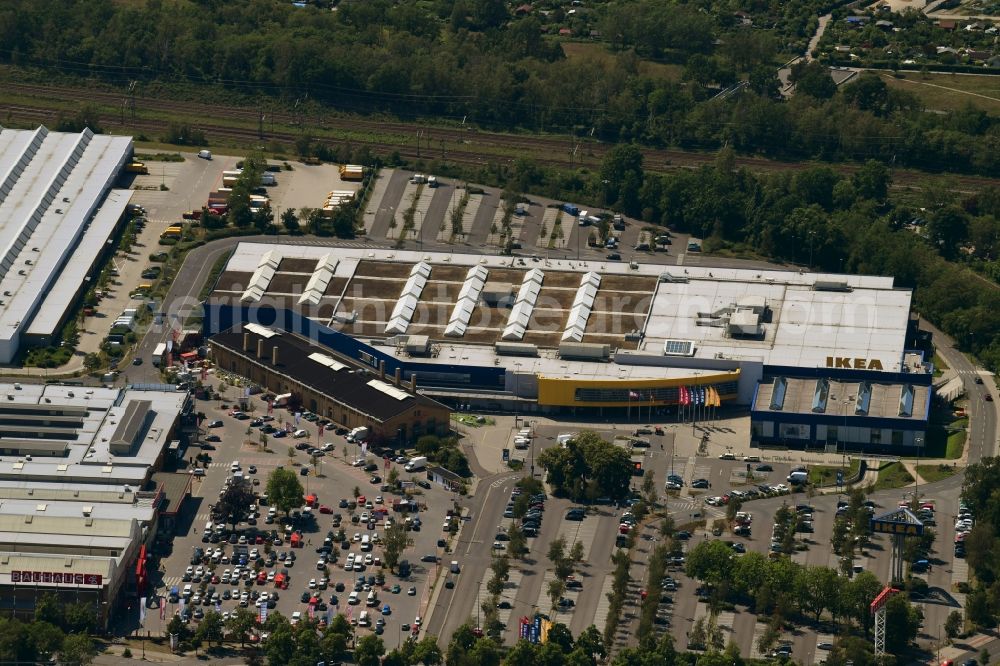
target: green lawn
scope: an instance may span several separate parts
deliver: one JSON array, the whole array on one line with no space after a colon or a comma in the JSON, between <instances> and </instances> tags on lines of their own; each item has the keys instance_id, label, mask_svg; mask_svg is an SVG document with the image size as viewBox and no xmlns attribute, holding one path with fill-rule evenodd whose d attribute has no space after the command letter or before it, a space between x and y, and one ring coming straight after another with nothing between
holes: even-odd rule
<instances>
[{"instance_id":1,"label":"green lawn","mask_svg":"<svg viewBox=\"0 0 1000 666\"><path fill-rule=\"evenodd\" d=\"M914 482L914 480L901 463L891 463L879 470L878 479L874 486L874 490L878 490L898 488L904 487Z\"/></svg>"},{"instance_id":2,"label":"green lawn","mask_svg":"<svg viewBox=\"0 0 1000 666\"><path fill-rule=\"evenodd\" d=\"M823 486L835 484L838 470L843 470L845 479L851 478L857 473L860 466L860 459L852 459L846 468L839 465L819 465L810 467L808 473L808 480L810 484L818 486Z\"/></svg>"},{"instance_id":3,"label":"green lawn","mask_svg":"<svg viewBox=\"0 0 1000 666\"><path fill-rule=\"evenodd\" d=\"M934 374L935 377L939 376L946 370L950 367L936 351L931 359L935 369Z\"/></svg>"},{"instance_id":4,"label":"green lawn","mask_svg":"<svg viewBox=\"0 0 1000 666\"><path fill-rule=\"evenodd\" d=\"M484 417L468 414L452 414L451 419L470 427L479 427L485 425L495 425L495 419L488 417Z\"/></svg>"},{"instance_id":5,"label":"green lawn","mask_svg":"<svg viewBox=\"0 0 1000 666\"><path fill-rule=\"evenodd\" d=\"M939 465L917 465L916 469L921 478L930 483L947 478L959 472L961 469L954 465L937 464Z\"/></svg>"}]
</instances>

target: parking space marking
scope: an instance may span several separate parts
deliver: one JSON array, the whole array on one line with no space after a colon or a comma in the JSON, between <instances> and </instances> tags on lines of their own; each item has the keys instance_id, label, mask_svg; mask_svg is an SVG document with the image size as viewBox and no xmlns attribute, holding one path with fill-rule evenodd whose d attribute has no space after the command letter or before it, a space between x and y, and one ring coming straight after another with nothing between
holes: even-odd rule
<instances>
[{"instance_id":1,"label":"parking space marking","mask_svg":"<svg viewBox=\"0 0 1000 666\"><path fill-rule=\"evenodd\" d=\"M951 578L952 586L962 583L968 582L968 565L966 560L962 558L955 558L953 561Z\"/></svg>"},{"instance_id":2,"label":"parking space marking","mask_svg":"<svg viewBox=\"0 0 1000 666\"><path fill-rule=\"evenodd\" d=\"M605 574L602 586L601 593L595 611L593 622L599 631L603 632L606 624L610 607L609 597L612 591L613 583L613 577Z\"/></svg>"},{"instance_id":3,"label":"parking space marking","mask_svg":"<svg viewBox=\"0 0 1000 666\"><path fill-rule=\"evenodd\" d=\"M721 611L717 617L717 626L723 631L731 635L733 632L733 627L735 620L735 613L731 611ZM727 644L731 638L727 637L724 639Z\"/></svg>"},{"instance_id":4,"label":"parking space marking","mask_svg":"<svg viewBox=\"0 0 1000 666\"><path fill-rule=\"evenodd\" d=\"M490 245L500 245L500 240L504 230L502 226L505 213L505 207L502 201L495 210L487 238L486 243ZM496 232L492 231L496 228Z\"/></svg>"},{"instance_id":5,"label":"parking space marking","mask_svg":"<svg viewBox=\"0 0 1000 666\"><path fill-rule=\"evenodd\" d=\"M538 237L536 240L537 247L541 249L549 249L549 244L551 235L558 219L561 227L565 227L565 222L560 217L562 213L560 209L554 208L546 208L542 218ZM564 237L562 240L565 241L565 229L563 229ZM567 217L566 219L572 219Z\"/></svg>"},{"instance_id":6,"label":"parking space marking","mask_svg":"<svg viewBox=\"0 0 1000 666\"><path fill-rule=\"evenodd\" d=\"M559 527L558 536L563 537L565 541L567 550L571 549L576 541L581 541L584 551L583 560L587 562L596 534L598 520L593 516L588 516L582 521L569 521L563 520Z\"/></svg>"},{"instance_id":7,"label":"parking space marking","mask_svg":"<svg viewBox=\"0 0 1000 666\"><path fill-rule=\"evenodd\" d=\"M395 170L382 168L378 174L372 194L369 199L369 203L363 217L366 234L370 232L377 213L382 204L382 199Z\"/></svg>"},{"instance_id":8,"label":"parking space marking","mask_svg":"<svg viewBox=\"0 0 1000 666\"><path fill-rule=\"evenodd\" d=\"M386 239L395 239L399 237L402 232L404 224L404 214L410 207L413 203L417 193L418 185L409 181L405 186L399 205L394 212L393 220L396 226L388 228L386 235ZM417 223L415 215L413 224Z\"/></svg>"},{"instance_id":9,"label":"parking space marking","mask_svg":"<svg viewBox=\"0 0 1000 666\"><path fill-rule=\"evenodd\" d=\"M761 653L758 647L760 639L767 632L767 622L757 621L754 625L754 629L750 651L750 659L762 659L766 658L764 654Z\"/></svg>"},{"instance_id":10,"label":"parking space marking","mask_svg":"<svg viewBox=\"0 0 1000 666\"><path fill-rule=\"evenodd\" d=\"M815 646L822 644L822 643L833 644L835 639L833 635L828 633L817 633ZM819 664L825 661L829 651L819 649L817 646L813 654L813 664Z\"/></svg>"},{"instance_id":11,"label":"parking space marking","mask_svg":"<svg viewBox=\"0 0 1000 666\"><path fill-rule=\"evenodd\" d=\"M182 576L171 576L167 577L163 577L164 585L168 590L173 587L181 585L182 581Z\"/></svg>"}]
</instances>

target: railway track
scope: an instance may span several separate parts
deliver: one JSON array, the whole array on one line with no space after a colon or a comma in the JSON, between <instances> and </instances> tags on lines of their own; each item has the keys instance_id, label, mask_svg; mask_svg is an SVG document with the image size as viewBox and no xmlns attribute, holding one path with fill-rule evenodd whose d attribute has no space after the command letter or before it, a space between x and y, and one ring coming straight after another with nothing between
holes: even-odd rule
<instances>
[{"instance_id":1,"label":"railway track","mask_svg":"<svg viewBox=\"0 0 1000 666\"><path fill-rule=\"evenodd\" d=\"M407 160L432 158L441 155L446 160L465 165L483 166L491 162L512 161L518 157L526 157L542 164L561 168L598 167L613 144L568 136L522 135L425 125L342 115L330 112L296 114L285 110L267 110L264 124L264 140L274 140L290 146L307 130L318 140L331 145L366 145L377 153L396 152ZM186 121L203 131L213 142L226 141L241 145L253 145L261 142L258 133L259 111L253 108L146 97L135 100L139 111L135 123L108 122L107 126L117 132L133 132L156 136L167 130L170 121L144 117L141 112L148 111ZM22 98L17 104L0 102L0 116L23 122L51 122L68 100L80 100L118 109L122 106L123 93L98 88L90 89L4 82L5 90ZM644 165L650 171L665 171L680 168L695 168L715 162L715 153L644 147ZM794 171L822 164L814 162L787 162L752 156L738 156L735 165L757 172ZM960 190L970 192L1000 184L998 179L978 176L951 175ZM917 170L896 168L893 172L894 187L914 187L933 174ZM852 174L859 167L851 164L831 164L831 168L843 174ZM227 124L212 121L219 117L226 118ZM300 123L303 118L309 118L309 128ZM246 123L246 127L232 126L233 122ZM36 105L23 99L39 100Z\"/></svg>"}]
</instances>

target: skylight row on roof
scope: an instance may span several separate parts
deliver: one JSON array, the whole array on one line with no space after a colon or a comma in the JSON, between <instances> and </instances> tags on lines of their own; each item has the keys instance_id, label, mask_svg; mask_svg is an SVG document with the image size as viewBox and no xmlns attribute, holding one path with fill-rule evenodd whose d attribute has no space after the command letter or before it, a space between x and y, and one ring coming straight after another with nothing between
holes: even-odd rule
<instances>
[{"instance_id":1,"label":"skylight row on roof","mask_svg":"<svg viewBox=\"0 0 1000 666\"><path fill-rule=\"evenodd\" d=\"M241 298L241 302L258 302L262 298L275 274L283 256L272 250L262 255L257 268L251 278L250 283Z\"/></svg>"},{"instance_id":2,"label":"skylight row on roof","mask_svg":"<svg viewBox=\"0 0 1000 666\"><path fill-rule=\"evenodd\" d=\"M573 341L579 342L583 339L588 320L601 282L601 277L598 273L591 271L583 275L578 289L567 321L567 325L561 338L562 342Z\"/></svg>"},{"instance_id":3,"label":"skylight row on roof","mask_svg":"<svg viewBox=\"0 0 1000 666\"><path fill-rule=\"evenodd\" d=\"M320 258L317 266L309 280L303 293L299 299L299 304L310 304L315 305L319 303L326 289L333 277L339 261L329 253Z\"/></svg>"},{"instance_id":4,"label":"skylight row on roof","mask_svg":"<svg viewBox=\"0 0 1000 666\"><path fill-rule=\"evenodd\" d=\"M489 273L488 269L482 266L476 266L469 269L464 283L445 330L445 335L451 337L460 337L465 334L469 322Z\"/></svg>"},{"instance_id":5,"label":"skylight row on roof","mask_svg":"<svg viewBox=\"0 0 1000 666\"><path fill-rule=\"evenodd\" d=\"M500 338L505 341L517 341L523 339L529 321L541 289L545 274L539 269L533 269L525 273L506 326Z\"/></svg>"},{"instance_id":6,"label":"skylight row on roof","mask_svg":"<svg viewBox=\"0 0 1000 666\"><path fill-rule=\"evenodd\" d=\"M387 335L394 335L406 333L420 297L431 271L430 265L425 262L420 262L414 266L384 330Z\"/></svg>"}]
</instances>

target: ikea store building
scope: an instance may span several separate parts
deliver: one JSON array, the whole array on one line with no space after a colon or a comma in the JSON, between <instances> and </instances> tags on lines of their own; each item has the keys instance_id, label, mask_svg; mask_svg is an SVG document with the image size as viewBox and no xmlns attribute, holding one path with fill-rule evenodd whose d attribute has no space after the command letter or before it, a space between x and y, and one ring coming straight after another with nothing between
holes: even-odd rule
<instances>
[{"instance_id":1,"label":"ikea store building","mask_svg":"<svg viewBox=\"0 0 1000 666\"><path fill-rule=\"evenodd\" d=\"M206 301L205 336L234 331L247 322L291 331L374 374L396 374L432 399L459 408L560 414L647 422L676 420L691 411L682 405L693 395L716 396L723 414L751 413L753 440L757 445L832 446L895 451L922 446L930 407L932 369L920 353L906 349L911 291L894 288L892 277L834 275L784 271L671 266L405 251L244 243L237 247Z\"/></svg>"}]
</instances>

